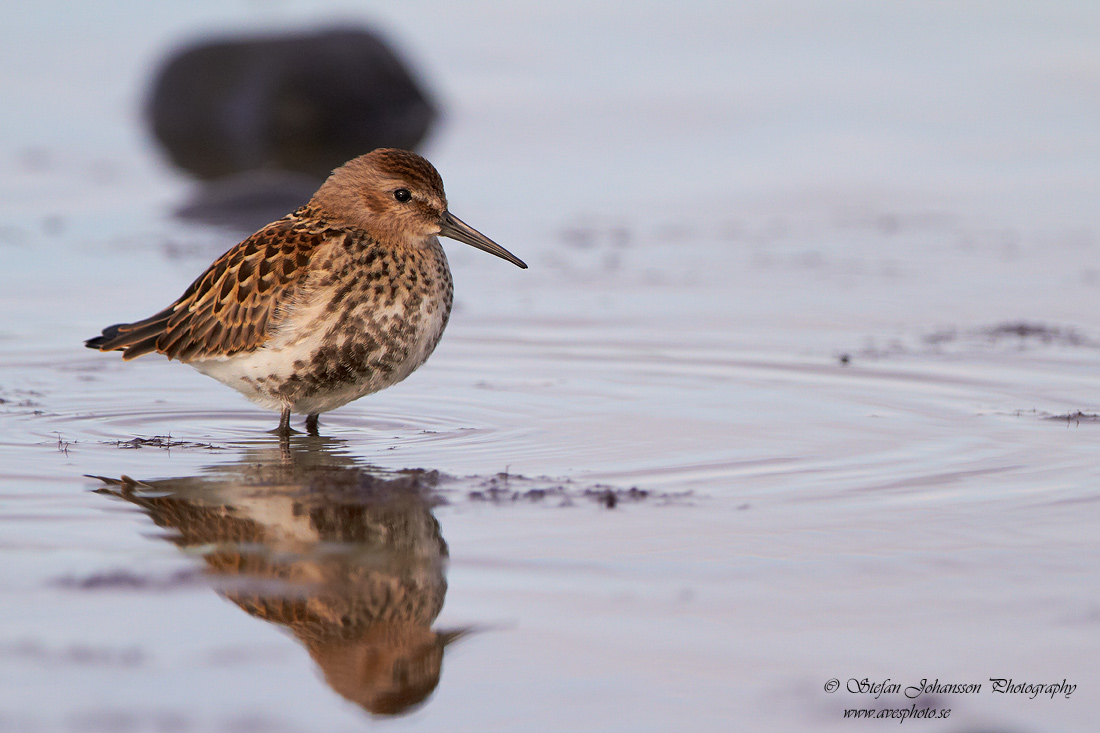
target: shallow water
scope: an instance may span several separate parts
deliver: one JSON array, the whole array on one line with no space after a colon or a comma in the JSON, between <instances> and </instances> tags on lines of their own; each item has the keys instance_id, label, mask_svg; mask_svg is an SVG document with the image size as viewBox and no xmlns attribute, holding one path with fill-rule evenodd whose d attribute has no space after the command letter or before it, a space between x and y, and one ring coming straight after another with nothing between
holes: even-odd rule
<instances>
[{"instance_id":1,"label":"shallow water","mask_svg":"<svg viewBox=\"0 0 1100 733\"><path fill-rule=\"evenodd\" d=\"M520 11L485 2L475 22L443 6L378 11L450 102L448 123L426 152L442 171L454 212L531 263L527 272L449 242L458 305L438 352L405 383L322 416L321 438L273 439L276 418L189 369L150 357L128 363L80 347L104 325L159 310L240 233L180 224L167 213L186 197L187 184L158 163L131 114L142 72L179 37L221 25L268 26L312 17L303 5L200 4L154 17L131 46L123 3L94 19L37 6L4 31L3 54L34 53L32 29L51 27L58 59L40 57L34 73L8 78L1 165L6 222L0 235L0 619L0 731L567 730L880 730L899 721L845 721L846 707L910 707L904 694L850 694L848 680L983 683L982 693L922 696L915 703L953 711L947 720L906 721L925 730L1091 731L1100 687L1096 448L1100 397L1097 237L1097 13L1066 4L1030 18L1025 4L969 15L935 9L874 12L874 3L780 11L767 4L682 13L660 4L599 8ZM1070 697L991 693L990 677L1077 684ZM73 71L60 66L73 53L89 59ZM71 103L80 126L56 110Z\"/></svg>"}]
</instances>

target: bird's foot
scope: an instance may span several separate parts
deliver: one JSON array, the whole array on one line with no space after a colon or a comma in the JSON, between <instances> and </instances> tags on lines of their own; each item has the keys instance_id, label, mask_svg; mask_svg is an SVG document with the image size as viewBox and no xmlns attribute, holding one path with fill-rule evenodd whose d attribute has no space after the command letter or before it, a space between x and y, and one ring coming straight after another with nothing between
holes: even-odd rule
<instances>
[{"instance_id":1,"label":"bird's foot","mask_svg":"<svg viewBox=\"0 0 1100 733\"><path fill-rule=\"evenodd\" d=\"M270 432L282 438L287 438L296 431L291 428L290 421L291 412L289 407L282 409L279 426Z\"/></svg>"}]
</instances>

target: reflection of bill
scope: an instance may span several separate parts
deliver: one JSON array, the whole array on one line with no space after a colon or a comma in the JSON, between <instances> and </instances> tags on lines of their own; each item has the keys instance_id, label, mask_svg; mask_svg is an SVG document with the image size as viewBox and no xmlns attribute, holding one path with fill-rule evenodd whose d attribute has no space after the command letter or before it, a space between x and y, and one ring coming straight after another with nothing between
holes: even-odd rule
<instances>
[{"instance_id":1,"label":"reflection of bill","mask_svg":"<svg viewBox=\"0 0 1100 733\"><path fill-rule=\"evenodd\" d=\"M181 547L200 551L219 593L252 615L286 627L304 644L334 690L374 714L397 715L426 700L438 684L444 648L466 630L434 631L430 627L444 605L447 548L431 510L430 473L384 473L359 466L335 449L338 442L307 437L272 449L250 448L236 464L210 467L207 475L142 483L125 477L100 490L141 507L157 525L175 530L169 539Z\"/></svg>"}]
</instances>

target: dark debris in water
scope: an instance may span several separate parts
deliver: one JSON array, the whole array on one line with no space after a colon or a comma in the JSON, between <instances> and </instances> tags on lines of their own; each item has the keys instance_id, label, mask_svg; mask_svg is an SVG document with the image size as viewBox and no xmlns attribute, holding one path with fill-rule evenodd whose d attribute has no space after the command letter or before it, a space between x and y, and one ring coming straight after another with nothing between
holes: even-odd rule
<instances>
[{"instance_id":1,"label":"dark debris in water","mask_svg":"<svg viewBox=\"0 0 1100 733\"><path fill-rule=\"evenodd\" d=\"M987 327L961 332L956 329L943 329L927 335L923 339L926 345L937 346L968 340L996 344L1007 343L1023 347L1029 344L1056 345L1079 347L1099 347L1100 342L1087 338L1074 328L1051 325L1037 322L1014 321L1002 323Z\"/></svg>"},{"instance_id":2,"label":"dark debris in water","mask_svg":"<svg viewBox=\"0 0 1100 733\"><path fill-rule=\"evenodd\" d=\"M29 409L33 410L33 414L41 414L42 410L36 409L43 407L40 399L44 394L34 390L17 389L13 390L6 390L0 386L0 410L9 411L20 411Z\"/></svg>"},{"instance_id":3,"label":"dark debris in water","mask_svg":"<svg viewBox=\"0 0 1100 733\"><path fill-rule=\"evenodd\" d=\"M25 662L33 662L57 665L67 665L122 667L139 667L145 662L145 656L140 649L132 647L115 649L107 647L86 646L78 644L54 650L34 641L24 641L0 646L0 658L13 658Z\"/></svg>"},{"instance_id":4,"label":"dark debris in water","mask_svg":"<svg viewBox=\"0 0 1100 733\"><path fill-rule=\"evenodd\" d=\"M622 503L634 503L656 500L662 503L683 502L691 496L691 492L654 492L634 487L624 489L598 483L585 487L577 487L571 479L560 480L547 477L532 478L504 472L489 478L473 478L478 487L467 492L467 498L474 502L487 502L495 504L512 504L520 502L539 503L556 502L558 506L570 506L582 499L612 509Z\"/></svg>"},{"instance_id":5,"label":"dark debris in water","mask_svg":"<svg viewBox=\"0 0 1100 733\"><path fill-rule=\"evenodd\" d=\"M1100 423L1100 415L1093 413L1085 413L1079 410L1075 412L1058 415L1048 415L1044 419L1052 421L1065 422L1069 425L1079 426L1082 422L1089 423Z\"/></svg>"},{"instance_id":6,"label":"dark debris in water","mask_svg":"<svg viewBox=\"0 0 1100 733\"><path fill-rule=\"evenodd\" d=\"M837 359L842 366L847 366L857 358L877 360L900 356L939 353L952 348L1013 348L1020 351L1035 347L1056 346L1079 348L1100 348L1100 341L1083 334L1075 328L1027 321L1007 321L995 325L972 329L942 328L925 335L916 343L894 338L884 343L870 341L860 350L839 352Z\"/></svg>"},{"instance_id":7,"label":"dark debris in water","mask_svg":"<svg viewBox=\"0 0 1100 733\"><path fill-rule=\"evenodd\" d=\"M1066 328L1038 323L1021 322L1004 323L982 330L982 334L992 341L999 341L1009 339L1070 346L1095 347L1100 345L1096 341L1088 339L1072 328Z\"/></svg>"},{"instance_id":8,"label":"dark debris in water","mask_svg":"<svg viewBox=\"0 0 1100 733\"><path fill-rule=\"evenodd\" d=\"M136 574L128 570L115 570L97 573L82 577L67 576L56 580L52 585L63 589L83 591L117 591L121 590L154 591L169 591L201 584L202 574L196 569L185 569L163 578L150 577Z\"/></svg>"},{"instance_id":9,"label":"dark debris in water","mask_svg":"<svg viewBox=\"0 0 1100 733\"><path fill-rule=\"evenodd\" d=\"M179 440L175 440L170 436L164 436L144 437L138 436L128 440L109 441L106 443L124 449L136 449L148 447L159 448L169 450L173 448L212 450L223 450L222 446L209 443Z\"/></svg>"}]
</instances>

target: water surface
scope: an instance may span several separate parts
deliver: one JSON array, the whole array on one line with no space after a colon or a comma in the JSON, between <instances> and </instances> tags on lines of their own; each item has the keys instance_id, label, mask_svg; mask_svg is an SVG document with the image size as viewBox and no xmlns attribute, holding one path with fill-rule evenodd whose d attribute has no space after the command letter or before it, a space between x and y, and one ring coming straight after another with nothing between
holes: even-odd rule
<instances>
[{"instance_id":1,"label":"water surface","mask_svg":"<svg viewBox=\"0 0 1100 733\"><path fill-rule=\"evenodd\" d=\"M927 730L1090 731L1098 698L1097 421L1100 397L1097 245L1097 14L1066 3L1034 16L1024 3L972 12L803 3L786 12L767 4L683 12L661 3L520 11L490 2L462 11L431 5L377 11L450 101L448 122L426 152L442 171L453 211L531 263L527 272L449 242L458 304L437 354L405 383L322 416L322 437L281 443L268 433L278 419L190 369L150 357L130 363L80 347L104 325L149 314L167 304L240 233L181 224L169 215L188 187L149 150L134 113L144 72L176 38L222 26L269 26L316 18L303 4L201 3L136 22L123 2L94 19L36 4L4 31L3 53L39 59L32 72L6 77L0 176L7 216L0 233L0 614L0 731L623 730L881 730L899 723L843 720L845 707L908 707L909 699L847 693L847 680L983 682L983 693L921 700L953 712L947 721L906 721ZM989 677L1077 684L1069 699L989 693Z\"/></svg>"}]
</instances>

